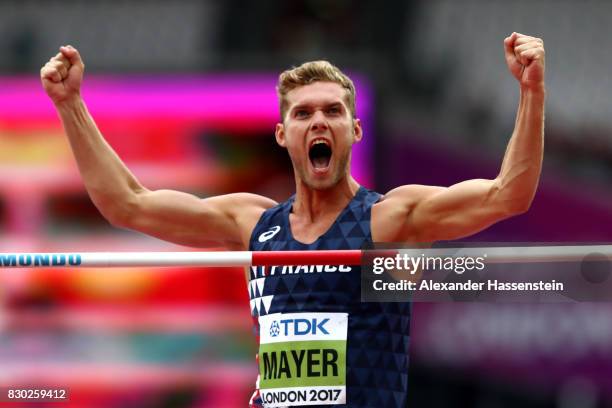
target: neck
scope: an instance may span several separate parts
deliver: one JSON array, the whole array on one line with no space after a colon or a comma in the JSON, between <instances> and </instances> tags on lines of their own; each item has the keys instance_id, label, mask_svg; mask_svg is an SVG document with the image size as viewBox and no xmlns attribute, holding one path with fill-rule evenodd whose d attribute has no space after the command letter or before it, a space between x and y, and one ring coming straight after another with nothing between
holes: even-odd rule
<instances>
[{"instance_id":1,"label":"neck","mask_svg":"<svg viewBox=\"0 0 612 408\"><path fill-rule=\"evenodd\" d=\"M293 213L300 217L304 217L311 220L330 212L335 212L345 207L355 195L359 189L359 185L349 174L337 184L329 189L321 190L312 189L305 184L300 180L296 178L296 197L293 206Z\"/></svg>"}]
</instances>

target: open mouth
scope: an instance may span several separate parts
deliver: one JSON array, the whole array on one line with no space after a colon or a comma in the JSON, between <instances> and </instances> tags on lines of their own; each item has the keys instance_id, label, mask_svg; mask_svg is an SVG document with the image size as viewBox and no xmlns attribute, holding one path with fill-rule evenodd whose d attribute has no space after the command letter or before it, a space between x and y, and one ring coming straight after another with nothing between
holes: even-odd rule
<instances>
[{"instance_id":1,"label":"open mouth","mask_svg":"<svg viewBox=\"0 0 612 408\"><path fill-rule=\"evenodd\" d=\"M332 153L331 148L326 141L322 140L316 140L311 146L309 150L309 157L312 164L315 169L321 170L325 169L329 166Z\"/></svg>"}]
</instances>

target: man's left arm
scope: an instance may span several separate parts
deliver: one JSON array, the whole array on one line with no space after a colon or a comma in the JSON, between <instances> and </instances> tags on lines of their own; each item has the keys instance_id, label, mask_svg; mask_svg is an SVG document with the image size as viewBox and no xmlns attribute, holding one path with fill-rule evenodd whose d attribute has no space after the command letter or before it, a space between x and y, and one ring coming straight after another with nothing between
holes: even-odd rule
<instances>
[{"instance_id":1,"label":"man's left arm","mask_svg":"<svg viewBox=\"0 0 612 408\"><path fill-rule=\"evenodd\" d=\"M492 180L479 179L465 181L447 188L428 186L403 186L391 191L385 196L388 206L394 207L399 204L407 220L395 240L402 241L431 242L438 240L456 239L473 234L505 218L523 213L528 210L535 195L542 166L543 148L545 87L544 82L544 47L541 39L514 33L504 40L506 62L510 71L520 84L520 98L514 131L508 144L498 177Z\"/></svg>"}]
</instances>

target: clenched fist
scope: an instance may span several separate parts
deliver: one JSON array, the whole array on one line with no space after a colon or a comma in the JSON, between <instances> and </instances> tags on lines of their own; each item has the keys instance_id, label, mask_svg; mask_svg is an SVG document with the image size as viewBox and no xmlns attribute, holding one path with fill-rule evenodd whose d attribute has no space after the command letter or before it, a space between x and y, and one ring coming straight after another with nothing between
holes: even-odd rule
<instances>
[{"instance_id":1,"label":"clenched fist","mask_svg":"<svg viewBox=\"0 0 612 408\"><path fill-rule=\"evenodd\" d=\"M544 84L545 60L545 53L543 41L541 39L517 33L513 33L504 40L505 56L506 62L511 73L519 82L522 88L534 90L543 90Z\"/></svg>"},{"instance_id":2,"label":"clenched fist","mask_svg":"<svg viewBox=\"0 0 612 408\"><path fill-rule=\"evenodd\" d=\"M80 90L84 69L84 65L78 51L73 47L69 45L60 47L60 52L49 60L41 69L40 73L43 86L46 92L56 105L80 94Z\"/></svg>"}]
</instances>

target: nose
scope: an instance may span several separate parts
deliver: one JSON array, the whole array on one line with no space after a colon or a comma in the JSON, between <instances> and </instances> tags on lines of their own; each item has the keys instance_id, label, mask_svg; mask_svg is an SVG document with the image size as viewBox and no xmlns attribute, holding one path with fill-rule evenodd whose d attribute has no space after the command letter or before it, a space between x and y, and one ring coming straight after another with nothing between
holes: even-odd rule
<instances>
[{"instance_id":1,"label":"nose","mask_svg":"<svg viewBox=\"0 0 612 408\"><path fill-rule=\"evenodd\" d=\"M328 130L328 125L324 114L320 110L316 110L313 115L312 117L311 126L311 130L314 131Z\"/></svg>"}]
</instances>

